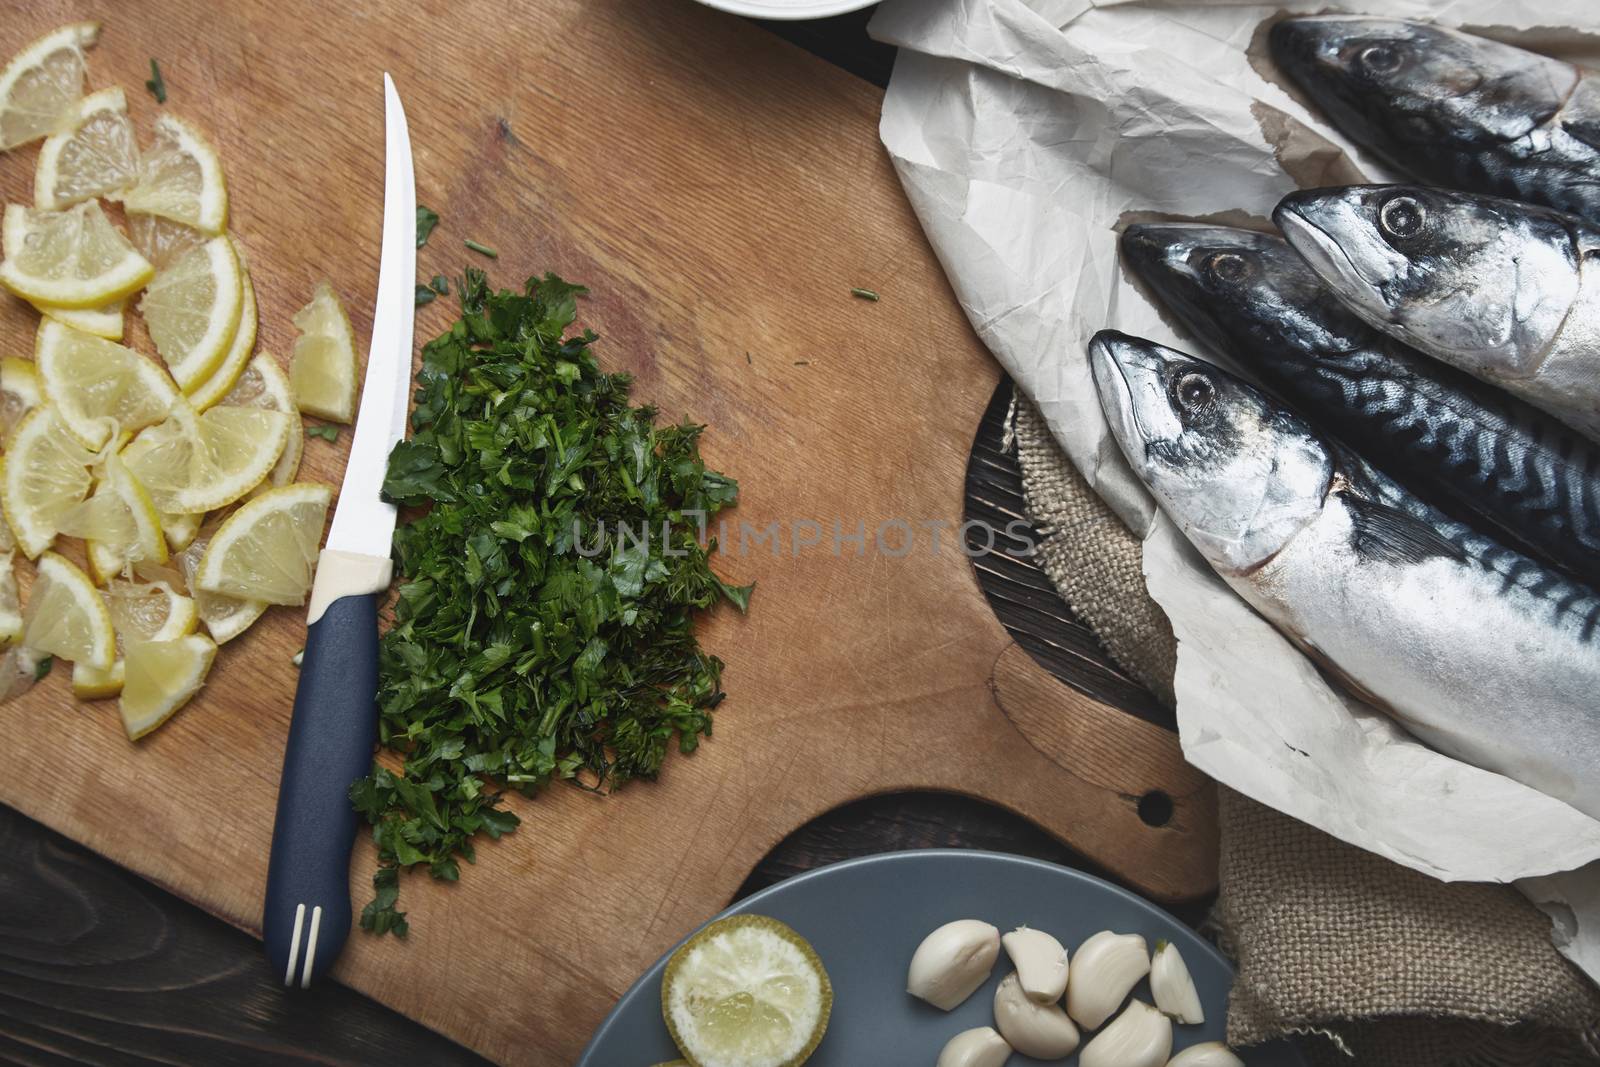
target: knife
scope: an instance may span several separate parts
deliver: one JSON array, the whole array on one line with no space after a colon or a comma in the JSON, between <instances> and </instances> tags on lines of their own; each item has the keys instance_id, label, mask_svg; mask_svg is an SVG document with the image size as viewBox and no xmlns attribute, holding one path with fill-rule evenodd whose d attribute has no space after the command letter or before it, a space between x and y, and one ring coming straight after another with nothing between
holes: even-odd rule
<instances>
[{"instance_id":1,"label":"knife","mask_svg":"<svg viewBox=\"0 0 1600 1067\"><path fill-rule=\"evenodd\" d=\"M273 969L289 987L308 987L331 967L345 943L351 926L350 859L358 818L347 793L352 783L371 772L377 720L378 599L390 584L395 508L380 497L389 454L404 434L411 381L416 250L414 169L406 119L391 77L385 73L386 165L381 261L368 360L351 451L325 548L320 552L307 612L307 633L278 796L263 915L264 948Z\"/></svg>"}]
</instances>

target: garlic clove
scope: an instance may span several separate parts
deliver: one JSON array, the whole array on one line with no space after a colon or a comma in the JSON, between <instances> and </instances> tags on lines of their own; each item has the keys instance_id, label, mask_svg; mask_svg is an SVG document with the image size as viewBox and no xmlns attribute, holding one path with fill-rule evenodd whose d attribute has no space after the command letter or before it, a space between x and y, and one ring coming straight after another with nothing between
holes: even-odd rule
<instances>
[{"instance_id":1,"label":"garlic clove","mask_svg":"<svg viewBox=\"0 0 1600 1067\"><path fill-rule=\"evenodd\" d=\"M1171 1051L1172 1023L1168 1017L1150 1005L1136 999L1131 1001L1126 1010L1090 1040L1079 1057L1079 1067L1165 1067Z\"/></svg>"},{"instance_id":2,"label":"garlic clove","mask_svg":"<svg viewBox=\"0 0 1600 1067\"><path fill-rule=\"evenodd\" d=\"M1115 1012L1140 979L1149 972L1150 962L1145 938L1134 934L1119 934L1106 930L1090 936L1078 949L1073 958L1066 997L1066 1011L1079 1026L1091 1030L1098 1028Z\"/></svg>"},{"instance_id":3,"label":"garlic clove","mask_svg":"<svg viewBox=\"0 0 1600 1067\"><path fill-rule=\"evenodd\" d=\"M1158 1009L1180 1023L1193 1025L1204 1022L1205 1016L1193 979L1177 947L1171 942L1163 940L1158 942L1150 966L1149 979L1155 1005Z\"/></svg>"},{"instance_id":4,"label":"garlic clove","mask_svg":"<svg viewBox=\"0 0 1600 1067\"><path fill-rule=\"evenodd\" d=\"M1058 1003L1042 1004L1030 999L1022 989L1017 975L1014 971L1002 980L995 994L993 1008L998 1030L1011 1047L1026 1056L1047 1060L1064 1058L1076 1050L1080 1039L1077 1027Z\"/></svg>"},{"instance_id":5,"label":"garlic clove","mask_svg":"<svg viewBox=\"0 0 1600 1067\"><path fill-rule=\"evenodd\" d=\"M953 1037L946 1043L937 1060L936 1067L1002 1067L1012 1052L1011 1046L992 1027L984 1026L961 1032Z\"/></svg>"},{"instance_id":6,"label":"garlic clove","mask_svg":"<svg viewBox=\"0 0 1600 1067\"><path fill-rule=\"evenodd\" d=\"M1181 1051L1168 1061L1167 1067L1245 1067L1244 1061L1225 1045L1220 1042L1208 1042L1191 1046Z\"/></svg>"},{"instance_id":7,"label":"garlic clove","mask_svg":"<svg viewBox=\"0 0 1600 1067\"><path fill-rule=\"evenodd\" d=\"M1002 936L1002 944L1014 967L1024 993L1031 999L1045 1003L1060 1000L1068 985L1068 956L1065 949L1057 939L1044 931L1023 927Z\"/></svg>"},{"instance_id":8,"label":"garlic clove","mask_svg":"<svg viewBox=\"0 0 1600 1067\"><path fill-rule=\"evenodd\" d=\"M1000 936L997 927L978 920L964 919L945 924L927 935L915 951L909 967L907 985L908 992L943 1010L951 1010L970 996L988 977L999 954Z\"/></svg>"}]
</instances>

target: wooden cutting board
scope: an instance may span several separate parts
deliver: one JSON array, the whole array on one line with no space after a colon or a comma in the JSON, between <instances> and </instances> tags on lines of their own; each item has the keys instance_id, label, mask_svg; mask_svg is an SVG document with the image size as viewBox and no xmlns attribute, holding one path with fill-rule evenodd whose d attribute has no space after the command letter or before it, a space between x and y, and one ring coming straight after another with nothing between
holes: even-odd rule
<instances>
[{"instance_id":1,"label":"wooden cutting board","mask_svg":"<svg viewBox=\"0 0 1600 1067\"><path fill-rule=\"evenodd\" d=\"M249 253L261 305L261 347L282 357L292 344L291 314L325 276L343 293L365 347L377 270L383 165L380 72L391 70L409 109L421 201L444 216L418 263L422 276L485 264L505 286L548 268L593 287L583 317L601 333L601 362L637 374L636 399L709 424L705 455L744 487L725 545L739 547L738 522L785 530L781 543L724 556L718 568L733 581L759 583L749 617L721 610L703 625L703 643L728 663L715 737L691 757L672 756L660 780L604 799L566 786L514 805L522 830L480 850L457 886L405 879L410 940L354 935L337 973L342 980L499 1061L569 1064L618 994L668 945L725 904L756 861L788 832L827 809L874 792L929 788L969 793L1023 814L1156 898L1192 897L1215 884L1213 796L1168 733L1058 684L1010 641L987 607L956 537L969 444L999 374L958 310L877 140L879 91L743 22L679 0L531 0L336 5L303 0L10 1L0 27L2 53L67 20L100 18L106 30L90 61L92 86L124 85L141 130L158 110L142 86L151 56L162 61L173 111L209 130L228 164L235 232ZM151 738L130 745L111 706L74 703L64 668L0 713L7 744L0 799L246 929L257 931L273 808L303 626L299 612L279 608L222 652L203 695ZM0 304L0 352L27 354L37 316L10 297ZM349 432L335 444L309 440L303 476L338 484ZM28 199L35 148L0 157L0 195ZM1152 789L1172 795L1176 812L1164 827L1145 826L1135 806ZM351 871L358 908L367 898L374 853L363 840ZM872 534L899 519L919 529L914 550L902 556L897 526L880 552ZM419 340L443 328L452 315L445 300L420 310ZM867 550L830 548L834 520L845 535L866 524ZM493 265L463 249L467 237L501 250ZM937 553L925 522L949 524ZM851 298L852 285L878 290L881 303Z\"/></svg>"}]
</instances>

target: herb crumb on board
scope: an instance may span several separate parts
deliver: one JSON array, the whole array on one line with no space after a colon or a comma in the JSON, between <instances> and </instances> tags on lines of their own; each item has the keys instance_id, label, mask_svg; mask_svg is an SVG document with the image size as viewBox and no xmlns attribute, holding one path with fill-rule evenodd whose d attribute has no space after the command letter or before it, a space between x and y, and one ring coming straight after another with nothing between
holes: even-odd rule
<instances>
[{"instance_id":1,"label":"herb crumb on board","mask_svg":"<svg viewBox=\"0 0 1600 1067\"><path fill-rule=\"evenodd\" d=\"M384 493L402 507L424 509L396 528L394 547L399 586L392 628L380 638L379 733L383 756L351 790L352 802L371 824L380 855L373 899L360 916L364 930L406 934L406 915L397 909L400 869L423 864L436 879L456 880L478 834L499 837L519 824L499 798L506 789L529 794L555 779L600 792L658 773L671 745L690 753L712 729L712 709L722 700L721 661L698 648L694 615L726 598L744 611L752 589L727 585L710 568L715 543L698 541L711 516L737 502L737 483L705 466L698 453L699 425L656 425L653 407L630 405L631 375L602 372L591 350L595 333L568 334L582 289L549 274L518 292L490 290L484 272L470 267L458 286L462 317L424 347L411 438L397 445L390 458Z\"/></svg>"}]
</instances>

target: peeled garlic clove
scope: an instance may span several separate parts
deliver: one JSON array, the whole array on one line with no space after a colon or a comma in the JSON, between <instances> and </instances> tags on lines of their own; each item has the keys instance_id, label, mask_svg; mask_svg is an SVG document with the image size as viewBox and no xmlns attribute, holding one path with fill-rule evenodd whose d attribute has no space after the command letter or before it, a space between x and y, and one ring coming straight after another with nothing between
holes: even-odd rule
<instances>
[{"instance_id":1,"label":"peeled garlic clove","mask_svg":"<svg viewBox=\"0 0 1600 1067\"><path fill-rule=\"evenodd\" d=\"M1244 1062L1221 1042L1207 1042L1192 1046L1181 1051L1168 1062L1167 1067L1245 1067Z\"/></svg>"},{"instance_id":2,"label":"peeled garlic clove","mask_svg":"<svg viewBox=\"0 0 1600 1067\"><path fill-rule=\"evenodd\" d=\"M947 1012L959 1005L986 980L999 954L1000 936L996 927L978 920L964 919L945 924L926 936L913 955L908 972L907 992Z\"/></svg>"},{"instance_id":3,"label":"peeled garlic clove","mask_svg":"<svg viewBox=\"0 0 1600 1067\"><path fill-rule=\"evenodd\" d=\"M1066 1011L1078 1025L1091 1030L1096 1029L1115 1012L1139 980L1149 972L1150 962L1146 943L1142 936L1131 934L1123 935L1107 930L1093 935L1082 944L1074 955L1066 998Z\"/></svg>"},{"instance_id":4,"label":"peeled garlic clove","mask_svg":"<svg viewBox=\"0 0 1600 1067\"><path fill-rule=\"evenodd\" d=\"M1079 1059L1080 1067L1165 1067L1171 1051L1172 1035L1171 1020L1152 1006L1136 999L1130 1002L1128 1008L1088 1043Z\"/></svg>"},{"instance_id":5,"label":"peeled garlic clove","mask_svg":"<svg viewBox=\"0 0 1600 1067\"><path fill-rule=\"evenodd\" d=\"M1058 1003L1042 1004L1028 998L1021 986L1017 974L1013 972L1003 979L995 993L993 1008L998 1030L1011 1047L1024 1055L1045 1060L1064 1058L1076 1050L1080 1039L1078 1029Z\"/></svg>"},{"instance_id":6,"label":"peeled garlic clove","mask_svg":"<svg viewBox=\"0 0 1600 1067\"><path fill-rule=\"evenodd\" d=\"M984 1026L961 1032L950 1039L939 1055L936 1067L1002 1067L1010 1055L1012 1048L992 1027Z\"/></svg>"},{"instance_id":7,"label":"peeled garlic clove","mask_svg":"<svg viewBox=\"0 0 1600 1067\"><path fill-rule=\"evenodd\" d=\"M1046 1003L1059 1000L1065 992L1068 982L1068 956L1066 950L1054 937L1042 931L1023 927L1004 935L1001 940L1017 974L1023 992L1031 999Z\"/></svg>"},{"instance_id":8,"label":"peeled garlic clove","mask_svg":"<svg viewBox=\"0 0 1600 1067\"><path fill-rule=\"evenodd\" d=\"M1204 1022L1204 1013L1194 982L1180 953L1173 943L1164 940L1158 941L1150 966L1150 984L1156 1008L1181 1023L1194 1025Z\"/></svg>"}]
</instances>

